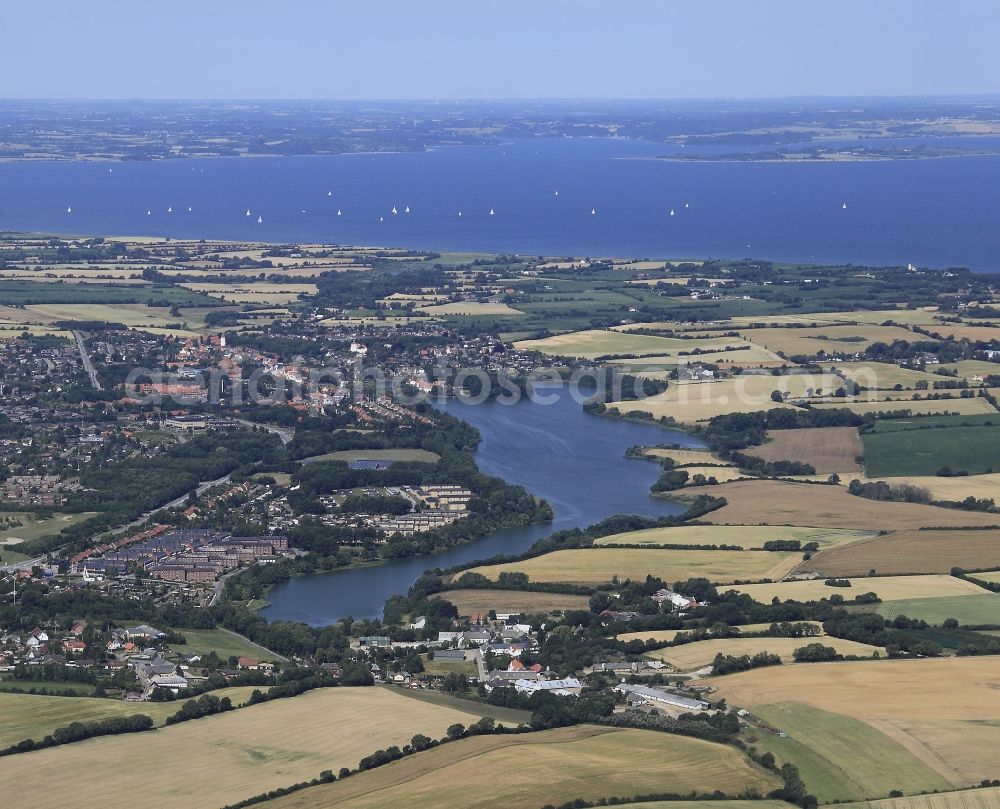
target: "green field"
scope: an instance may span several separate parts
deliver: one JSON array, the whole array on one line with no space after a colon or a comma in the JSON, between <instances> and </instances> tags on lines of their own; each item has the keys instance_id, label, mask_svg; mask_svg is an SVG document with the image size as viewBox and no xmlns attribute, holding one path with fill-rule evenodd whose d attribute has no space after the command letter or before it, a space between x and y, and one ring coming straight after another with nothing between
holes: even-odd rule
<instances>
[{"instance_id":1,"label":"green field","mask_svg":"<svg viewBox=\"0 0 1000 809\"><path fill-rule=\"evenodd\" d=\"M59 533L62 529L75 525L95 515L96 511L70 514L57 513L47 517L38 518L33 512L0 512L0 521L13 520L20 522L20 526L12 526L0 529L0 543L6 540L18 540L31 541L41 537ZM7 550L15 550L15 546L11 545Z\"/></svg>"},{"instance_id":2,"label":"green field","mask_svg":"<svg viewBox=\"0 0 1000 809\"><path fill-rule=\"evenodd\" d=\"M205 654L213 650L222 659L244 656L259 660L278 661L285 660L282 656L258 646L242 636L224 629L203 630L185 629L174 629L173 631L183 635L186 642L182 644L172 644L171 648L180 654Z\"/></svg>"},{"instance_id":3,"label":"green field","mask_svg":"<svg viewBox=\"0 0 1000 809\"><path fill-rule=\"evenodd\" d=\"M452 673L463 674L467 676L475 676L477 672L476 664L473 661L444 659L437 659L429 660L423 655L423 660L426 673L445 675Z\"/></svg>"},{"instance_id":4,"label":"green field","mask_svg":"<svg viewBox=\"0 0 1000 809\"><path fill-rule=\"evenodd\" d=\"M808 789L822 802L884 797L894 788L910 792L950 788L951 784L901 745L864 722L799 703L789 702L761 707L753 711L770 725L789 734L784 739L765 732L755 731L757 747L771 752L781 761L796 764Z\"/></svg>"},{"instance_id":5,"label":"green field","mask_svg":"<svg viewBox=\"0 0 1000 809\"><path fill-rule=\"evenodd\" d=\"M919 598L896 600L882 603L878 607L879 614L891 618L900 615L915 619L922 619L933 625L939 625L949 618L954 618L964 625L1000 625L1000 596L983 590L981 594L936 598Z\"/></svg>"},{"instance_id":6,"label":"green field","mask_svg":"<svg viewBox=\"0 0 1000 809\"><path fill-rule=\"evenodd\" d=\"M162 725L166 718L179 710L182 702L153 702L139 703L107 698L48 696L22 694L0 693L0 749L28 738L40 740L57 728L75 721L85 722L139 714L149 715L157 725ZM254 688L245 686L220 689L211 693L218 697L228 696L235 706L247 700Z\"/></svg>"},{"instance_id":7,"label":"green field","mask_svg":"<svg viewBox=\"0 0 1000 809\"><path fill-rule=\"evenodd\" d=\"M965 471L971 474L980 474L1000 469L1000 414L996 415L997 426L979 426L900 430L862 434L866 473L868 477L893 476L933 476L943 467L949 467L954 471ZM921 419L912 423L924 423Z\"/></svg>"},{"instance_id":8,"label":"green field","mask_svg":"<svg viewBox=\"0 0 1000 809\"><path fill-rule=\"evenodd\" d=\"M16 689L22 692L28 692L32 690L40 691L44 689L50 693L71 694L81 696L91 696L94 692L94 686L83 683L34 680L22 680L7 676L0 676L0 687L7 689Z\"/></svg>"}]
</instances>

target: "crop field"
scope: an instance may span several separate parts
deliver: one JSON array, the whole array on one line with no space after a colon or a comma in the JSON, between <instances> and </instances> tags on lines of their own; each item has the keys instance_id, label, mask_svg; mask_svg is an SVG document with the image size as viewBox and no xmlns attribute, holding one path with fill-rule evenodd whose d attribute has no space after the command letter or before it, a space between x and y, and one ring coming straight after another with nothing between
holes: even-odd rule
<instances>
[{"instance_id":1,"label":"crop field","mask_svg":"<svg viewBox=\"0 0 1000 809\"><path fill-rule=\"evenodd\" d=\"M755 711L788 702L791 694L798 703L865 722L912 753L954 787L969 786L983 778L992 778L996 765L996 750L1000 740L1000 673L991 657L955 657L934 659L865 661L773 667L713 679L713 683L730 704L743 706ZM815 742L812 730L799 738L810 748ZM889 788L904 788L910 782L904 781ZM869 753L877 748L856 745Z\"/></svg>"},{"instance_id":2,"label":"crop field","mask_svg":"<svg viewBox=\"0 0 1000 809\"><path fill-rule=\"evenodd\" d=\"M687 348L681 347L671 353L615 360L614 364L632 373L647 375L658 367L665 369L671 369L681 364L697 362L722 365L737 365L743 367L777 367L783 365L793 365L765 348L750 342L733 338L708 336L699 340L686 340ZM690 352L696 348L700 350L698 354L680 354L679 352ZM721 349L722 344L729 346L730 350Z\"/></svg>"},{"instance_id":3,"label":"crop field","mask_svg":"<svg viewBox=\"0 0 1000 809\"><path fill-rule=\"evenodd\" d=\"M417 732L440 738L451 723L471 724L479 715L406 698L385 688L331 688L148 732L139 740L133 735L112 736L5 758L0 774L0 787L7 795L17 788L19 809L41 809L62 804L93 809L131 809L137 798L133 789L108 789L109 784L120 784L122 762L142 773L143 791L167 797L192 809L213 809L266 791L316 777L323 770L357 766L360 757L393 744L403 746ZM47 773L45 790L24 790L20 788L40 768Z\"/></svg>"},{"instance_id":4,"label":"crop field","mask_svg":"<svg viewBox=\"0 0 1000 809\"><path fill-rule=\"evenodd\" d=\"M714 486L685 488L685 495L706 494L727 499L726 505L701 517L703 521L721 524L762 525L798 525L820 522L831 527L876 530L889 526L901 530L929 527L954 527L991 526L997 523L996 515L917 504L871 500L849 494L844 487L771 480L745 480Z\"/></svg>"},{"instance_id":5,"label":"crop field","mask_svg":"<svg viewBox=\"0 0 1000 809\"><path fill-rule=\"evenodd\" d=\"M815 600L837 594L849 600L859 594L874 592L885 602L916 598L929 599L985 594L983 589L967 581L948 575L930 575L862 577L850 578L851 587L838 587L826 585L822 579L741 585L730 588L750 595L753 599L762 603L769 603L776 597L783 601L790 599L801 601Z\"/></svg>"},{"instance_id":6,"label":"crop field","mask_svg":"<svg viewBox=\"0 0 1000 809\"><path fill-rule=\"evenodd\" d=\"M941 364L936 367L937 369L955 371L959 377L969 380L978 375L984 378L989 375L1000 375L1000 363L984 360L963 360L958 362ZM993 339L1000 339L1000 329L996 330L998 337Z\"/></svg>"},{"instance_id":7,"label":"crop field","mask_svg":"<svg viewBox=\"0 0 1000 809\"><path fill-rule=\"evenodd\" d=\"M1000 334L1000 329L981 325L959 324L938 324L929 330L943 338L953 337L957 340L967 339L971 341L985 341L996 340Z\"/></svg>"},{"instance_id":8,"label":"crop field","mask_svg":"<svg viewBox=\"0 0 1000 809\"><path fill-rule=\"evenodd\" d=\"M928 795L916 795L899 798L892 798L843 804L843 809L1000 809L1000 788L980 788ZM729 809L737 809L728 805Z\"/></svg>"},{"instance_id":9,"label":"crop field","mask_svg":"<svg viewBox=\"0 0 1000 809\"><path fill-rule=\"evenodd\" d=\"M171 316L169 307L152 307L141 304L126 303L120 304L111 303L105 304L99 303L79 304L65 303L63 304L34 304L26 306L24 310L33 312L51 320L104 321L130 327L163 327L183 321L183 317Z\"/></svg>"},{"instance_id":10,"label":"crop field","mask_svg":"<svg viewBox=\"0 0 1000 809\"><path fill-rule=\"evenodd\" d=\"M856 427L823 427L807 429L772 430L768 434L768 441L764 444L750 449L746 453L769 461L796 460L811 464L819 474L860 472L861 468L856 459L864 453Z\"/></svg>"},{"instance_id":11,"label":"crop field","mask_svg":"<svg viewBox=\"0 0 1000 809\"><path fill-rule=\"evenodd\" d=\"M773 753L781 761L789 761L799 767L800 773L809 790L821 801L863 799L887 794L902 785L909 791L949 789L955 784L897 741L859 719L826 711L798 702L782 702L758 708L754 711L769 724L787 733L787 738L774 737L770 734L755 732L758 746Z\"/></svg>"},{"instance_id":12,"label":"crop field","mask_svg":"<svg viewBox=\"0 0 1000 809\"><path fill-rule=\"evenodd\" d=\"M835 546L867 537L876 536L873 532L850 530L787 526L738 526L682 525L683 526L653 528L610 535L596 539L594 545L624 544L647 545L733 545L745 548L762 548L765 542L776 540L800 540L803 544L816 541L822 548Z\"/></svg>"},{"instance_id":13,"label":"crop field","mask_svg":"<svg viewBox=\"0 0 1000 809\"><path fill-rule=\"evenodd\" d=\"M106 698L53 696L10 693L0 693L0 749L29 738L39 741L58 727L64 726L76 721L83 722L143 714L148 715L158 725L162 725L166 718L179 710L183 702L152 702L138 703ZM246 701L255 688L247 686L217 689L210 693L220 698L228 696L235 706Z\"/></svg>"},{"instance_id":14,"label":"crop field","mask_svg":"<svg viewBox=\"0 0 1000 809\"><path fill-rule=\"evenodd\" d=\"M953 567L975 570L995 566L1000 567L1000 530L920 530L900 531L860 539L848 545L821 550L801 566L803 570L836 577L866 576L873 569L880 575L916 573L949 573Z\"/></svg>"},{"instance_id":15,"label":"crop field","mask_svg":"<svg viewBox=\"0 0 1000 809\"><path fill-rule=\"evenodd\" d=\"M955 618L960 624L972 626L985 625L1000 625L1000 595L978 588L976 593L938 598L928 597L905 599L887 602L878 605L878 613L890 619L902 614L914 619L922 619L933 625L940 625L949 618Z\"/></svg>"},{"instance_id":16,"label":"crop field","mask_svg":"<svg viewBox=\"0 0 1000 809\"><path fill-rule=\"evenodd\" d=\"M636 640L651 640L659 642L668 642L673 640L678 634L687 631L682 629L670 629L668 630L650 630L618 634L615 639L625 642ZM735 628L745 635L765 631L772 625L770 623L745 624ZM803 621L795 623L806 623L819 628L822 637L822 624L817 621ZM812 641L808 638L800 639L802 645Z\"/></svg>"},{"instance_id":17,"label":"crop field","mask_svg":"<svg viewBox=\"0 0 1000 809\"><path fill-rule=\"evenodd\" d=\"M869 477L890 476L933 476L943 467L948 466L954 471L965 471L973 475L1000 470L1000 414L996 414L998 426L976 426L901 430L893 432L869 432L862 437L866 472ZM962 400L988 404L985 399Z\"/></svg>"},{"instance_id":18,"label":"crop field","mask_svg":"<svg viewBox=\"0 0 1000 809\"><path fill-rule=\"evenodd\" d=\"M311 283L271 283L267 282L251 283L235 282L231 284L203 283L186 283L179 286L233 303L252 303L283 304L298 301L300 295L315 295L318 290L316 285Z\"/></svg>"},{"instance_id":19,"label":"crop field","mask_svg":"<svg viewBox=\"0 0 1000 809\"><path fill-rule=\"evenodd\" d=\"M440 596L455 605L460 615L467 616L475 612L486 614L491 610L501 613L516 613L543 614L556 611L581 610L590 609L588 596L538 592L485 589L460 589L443 592Z\"/></svg>"},{"instance_id":20,"label":"crop field","mask_svg":"<svg viewBox=\"0 0 1000 809\"><path fill-rule=\"evenodd\" d=\"M997 499L1000 495L1000 471L987 474L975 474L950 477L932 476L915 476L860 478L864 481L875 479L891 484L909 484L927 490L933 500L948 501L961 501L971 496L977 499ZM841 482L845 485L849 484L849 479L844 478ZM1000 434L1000 427L996 430ZM996 465L1000 468L1000 462Z\"/></svg>"},{"instance_id":21,"label":"crop field","mask_svg":"<svg viewBox=\"0 0 1000 809\"><path fill-rule=\"evenodd\" d=\"M865 362L849 362L834 366L838 372L848 379L866 388L885 390L893 389L897 384L906 389L913 389L916 383L921 381L928 382L929 386L935 381L940 381L941 377L931 373L903 368L891 363Z\"/></svg>"},{"instance_id":22,"label":"crop field","mask_svg":"<svg viewBox=\"0 0 1000 809\"><path fill-rule=\"evenodd\" d=\"M984 397L964 398L954 398L913 400L909 399L900 399L869 401L825 402L812 405L821 409L842 408L860 414L907 410L915 414L947 414L970 415L990 413L997 415L996 411Z\"/></svg>"},{"instance_id":23,"label":"crop field","mask_svg":"<svg viewBox=\"0 0 1000 809\"><path fill-rule=\"evenodd\" d=\"M647 657L664 661L678 671L685 672L702 668L711 664L717 654L738 656L745 655L752 656L760 652L769 652L777 655L787 662L792 661L794 650L815 642L821 642L826 646L834 647L839 654L869 657L881 648L862 643L824 636L819 638L764 637L713 639L684 644L674 647L668 647L646 653Z\"/></svg>"},{"instance_id":24,"label":"crop field","mask_svg":"<svg viewBox=\"0 0 1000 809\"><path fill-rule=\"evenodd\" d=\"M841 353L852 355L863 350L873 343L881 341L889 343L895 340L913 341L913 332L901 327L864 324L836 325L832 324L811 328L762 328L741 332L742 336L777 353L813 356L822 351L828 354Z\"/></svg>"},{"instance_id":25,"label":"crop field","mask_svg":"<svg viewBox=\"0 0 1000 809\"><path fill-rule=\"evenodd\" d=\"M172 644L171 648L176 652L183 654L204 654L214 650L218 656L224 660L232 656L244 656L259 660L280 661L286 659L260 646L237 634L224 629L201 630L189 629L176 629L172 631L183 634L186 642L182 644Z\"/></svg>"},{"instance_id":26,"label":"crop field","mask_svg":"<svg viewBox=\"0 0 1000 809\"><path fill-rule=\"evenodd\" d=\"M0 512L0 522L11 519L21 522L23 525L0 529L0 543L7 542L13 545L18 543L12 541L30 541L45 536L56 534L63 529L77 524L95 515L97 512L84 512L72 514L55 514L36 520L36 515L29 512Z\"/></svg>"},{"instance_id":27,"label":"crop field","mask_svg":"<svg viewBox=\"0 0 1000 809\"><path fill-rule=\"evenodd\" d=\"M426 315L435 316L461 315L472 316L523 316L525 313L504 303L498 302L487 302L466 301L460 302L421 306L416 310Z\"/></svg>"},{"instance_id":28,"label":"crop field","mask_svg":"<svg viewBox=\"0 0 1000 809\"><path fill-rule=\"evenodd\" d=\"M734 795L749 787L768 792L776 780L751 764L734 748L687 737L642 730L602 728L587 725L512 736L480 736L444 745L336 783L316 787L272 801L272 809L323 809L334 806L346 809L374 809L389 806L405 806L409 809L438 809L443 806L460 806L464 809L558 804L577 798L592 800L613 795L630 795L661 791L683 793L721 790Z\"/></svg>"},{"instance_id":29,"label":"crop field","mask_svg":"<svg viewBox=\"0 0 1000 809\"><path fill-rule=\"evenodd\" d=\"M622 354L653 355L675 358L678 351L690 351L696 348L713 348L742 342L737 338L715 338L709 341L689 340L605 330L583 330L536 340L520 341L513 345L518 350L539 351L547 355L568 356L590 359L605 355Z\"/></svg>"},{"instance_id":30,"label":"crop field","mask_svg":"<svg viewBox=\"0 0 1000 809\"><path fill-rule=\"evenodd\" d=\"M348 462L358 460L385 460L407 462L435 463L441 459L436 453L417 448L393 448L389 449L347 450L331 452L309 458L308 462L337 461Z\"/></svg>"},{"instance_id":31,"label":"crop field","mask_svg":"<svg viewBox=\"0 0 1000 809\"><path fill-rule=\"evenodd\" d=\"M682 449L675 449L656 447L649 447L644 449L643 454L651 457L660 458L670 457L677 466L718 464L724 466L732 465L717 459L708 450Z\"/></svg>"},{"instance_id":32,"label":"crop field","mask_svg":"<svg viewBox=\"0 0 1000 809\"><path fill-rule=\"evenodd\" d=\"M888 321L908 325L930 325L936 323L935 317L937 310L933 308L864 310L771 315L748 317L734 317L731 322L743 324L760 323L777 325L790 324L818 325L828 323L863 323L878 325Z\"/></svg>"},{"instance_id":33,"label":"crop field","mask_svg":"<svg viewBox=\"0 0 1000 809\"><path fill-rule=\"evenodd\" d=\"M648 574L671 582L701 576L722 583L752 579L775 579L787 574L802 558L798 553L773 553L758 551L726 551L674 550L646 548L595 548L556 551L518 562L477 567L472 570L494 580L502 572L524 572L535 582L568 582L586 584L596 584L617 579L644 580Z\"/></svg>"}]
</instances>

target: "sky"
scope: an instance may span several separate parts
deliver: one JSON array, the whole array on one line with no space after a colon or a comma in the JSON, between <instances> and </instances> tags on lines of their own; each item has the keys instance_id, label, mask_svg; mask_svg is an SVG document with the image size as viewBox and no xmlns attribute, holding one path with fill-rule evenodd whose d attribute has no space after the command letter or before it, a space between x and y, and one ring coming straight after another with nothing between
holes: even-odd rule
<instances>
[{"instance_id":1,"label":"sky","mask_svg":"<svg viewBox=\"0 0 1000 809\"><path fill-rule=\"evenodd\" d=\"M0 98L408 99L481 98L667 98L983 94L1000 93L1000 3L992 0L531 0L174 0L162 3L137 0L34 0L0 4Z\"/></svg>"}]
</instances>

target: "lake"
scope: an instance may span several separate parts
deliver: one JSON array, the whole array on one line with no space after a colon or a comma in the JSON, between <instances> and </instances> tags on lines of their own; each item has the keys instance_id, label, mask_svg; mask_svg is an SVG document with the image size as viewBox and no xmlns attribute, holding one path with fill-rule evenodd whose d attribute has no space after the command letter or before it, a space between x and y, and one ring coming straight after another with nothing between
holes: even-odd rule
<instances>
[{"instance_id":1,"label":"lake","mask_svg":"<svg viewBox=\"0 0 1000 809\"><path fill-rule=\"evenodd\" d=\"M457 251L483 251L585 256L766 258L775 260L967 267L995 271L1000 263L1000 156L973 156L938 159L816 163L746 162L683 162L654 159L680 149L620 139L526 139L499 146L452 147L417 153L307 157L187 159L126 163L41 162L0 164L0 229L103 235L139 235L293 242L316 241Z\"/></svg>"},{"instance_id":2,"label":"lake","mask_svg":"<svg viewBox=\"0 0 1000 809\"><path fill-rule=\"evenodd\" d=\"M501 554L520 554L537 540L558 530L587 526L614 514L668 515L681 513L685 507L675 502L650 496L649 488L659 475L659 465L649 461L624 458L624 452L634 444L679 444L685 446L705 446L699 439L676 430L588 415L562 388L546 390L556 400L550 404L538 404L525 400L512 405L490 402L472 406L452 399L440 408L476 426L483 437L476 454L477 465L486 473L520 485L551 503L556 515L552 523L499 532L481 540L437 554L387 563L382 566L342 570L288 581L277 586L268 597L270 605L261 612L268 620L294 620L316 625L329 624L344 616L367 617L380 616L387 597L404 592L427 568L445 568Z\"/></svg>"}]
</instances>

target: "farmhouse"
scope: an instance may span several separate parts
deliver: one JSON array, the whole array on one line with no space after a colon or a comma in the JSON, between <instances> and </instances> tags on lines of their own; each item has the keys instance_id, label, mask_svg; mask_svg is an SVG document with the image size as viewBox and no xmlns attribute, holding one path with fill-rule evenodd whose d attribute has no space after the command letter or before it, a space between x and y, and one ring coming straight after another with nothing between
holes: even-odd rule
<instances>
[{"instance_id":1,"label":"farmhouse","mask_svg":"<svg viewBox=\"0 0 1000 809\"><path fill-rule=\"evenodd\" d=\"M552 693L561 696L578 696L582 690L582 683L574 677L550 680L533 680L523 677L514 681L516 692L530 694L543 691Z\"/></svg>"},{"instance_id":2,"label":"farmhouse","mask_svg":"<svg viewBox=\"0 0 1000 809\"><path fill-rule=\"evenodd\" d=\"M691 711L706 711L709 707L709 703L702 700L691 699L658 689L635 685L631 685L624 682L614 687L614 691L624 694L632 702L636 702L640 704L652 702L659 703Z\"/></svg>"}]
</instances>

